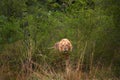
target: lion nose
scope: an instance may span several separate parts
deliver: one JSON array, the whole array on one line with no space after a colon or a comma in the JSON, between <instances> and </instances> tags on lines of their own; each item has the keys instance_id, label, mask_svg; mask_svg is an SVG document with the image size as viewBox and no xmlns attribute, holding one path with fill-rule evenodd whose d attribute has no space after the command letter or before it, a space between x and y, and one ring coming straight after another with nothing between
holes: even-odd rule
<instances>
[{"instance_id":1,"label":"lion nose","mask_svg":"<svg viewBox=\"0 0 120 80\"><path fill-rule=\"evenodd\" d=\"M67 48L64 48L64 52L67 52L68 51Z\"/></svg>"}]
</instances>

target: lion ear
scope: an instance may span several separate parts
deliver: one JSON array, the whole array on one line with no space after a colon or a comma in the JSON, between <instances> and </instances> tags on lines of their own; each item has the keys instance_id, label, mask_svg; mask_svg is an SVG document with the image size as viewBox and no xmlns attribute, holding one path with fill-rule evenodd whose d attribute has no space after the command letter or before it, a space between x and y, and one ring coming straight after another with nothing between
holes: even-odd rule
<instances>
[{"instance_id":1,"label":"lion ear","mask_svg":"<svg viewBox=\"0 0 120 80\"><path fill-rule=\"evenodd\" d=\"M73 49L71 42L69 46L70 46L70 51L72 51L72 47Z\"/></svg>"},{"instance_id":2,"label":"lion ear","mask_svg":"<svg viewBox=\"0 0 120 80\"><path fill-rule=\"evenodd\" d=\"M55 43L54 47L57 49L59 48L59 42Z\"/></svg>"}]
</instances>

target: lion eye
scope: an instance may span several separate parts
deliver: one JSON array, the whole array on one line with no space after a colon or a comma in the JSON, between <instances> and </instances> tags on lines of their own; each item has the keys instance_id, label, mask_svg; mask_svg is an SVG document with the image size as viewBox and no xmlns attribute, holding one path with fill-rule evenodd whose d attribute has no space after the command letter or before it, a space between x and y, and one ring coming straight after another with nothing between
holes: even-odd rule
<instances>
[{"instance_id":1,"label":"lion eye","mask_svg":"<svg viewBox=\"0 0 120 80\"><path fill-rule=\"evenodd\" d=\"M67 44L66 46L68 46Z\"/></svg>"}]
</instances>

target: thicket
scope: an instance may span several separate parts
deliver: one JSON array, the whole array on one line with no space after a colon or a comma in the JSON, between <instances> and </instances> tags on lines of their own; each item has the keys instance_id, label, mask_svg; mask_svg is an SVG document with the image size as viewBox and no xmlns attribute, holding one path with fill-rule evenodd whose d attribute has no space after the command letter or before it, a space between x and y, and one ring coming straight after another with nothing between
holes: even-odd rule
<instances>
[{"instance_id":1,"label":"thicket","mask_svg":"<svg viewBox=\"0 0 120 80\"><path fill-rule=\"evenodd\" d=\"M15 74L19 73L19 71L21 68L22 64L28 60L28 58L40 64L42 64L46 62L50 65L53 66L61 60L54 50L48 48L53 46L55 42L59 41L63 38L67 38L71 40L73 45L73 51L74 52L70 53L72 64L75 65L75 63L83 51L86 44L87 42L87 46L85 51L84 64L89 64L89 58L91 58L91 54L93 57L93 65L97 67L97 65L106 67L110 66L115 76L119 77L120 73L120 30L120 24L119 26L120 20L119 21L120 15L120 1L118 0L63 0L11 0L0 0L0 65L1 75L2 75L5 68L9 66L10 71L11 71ZM27 53L31 50L31 56ZM93 52L94 54L93 56L92 54ZM7 73L6 71L5 74Z\"/></svg>"}]
</instances>

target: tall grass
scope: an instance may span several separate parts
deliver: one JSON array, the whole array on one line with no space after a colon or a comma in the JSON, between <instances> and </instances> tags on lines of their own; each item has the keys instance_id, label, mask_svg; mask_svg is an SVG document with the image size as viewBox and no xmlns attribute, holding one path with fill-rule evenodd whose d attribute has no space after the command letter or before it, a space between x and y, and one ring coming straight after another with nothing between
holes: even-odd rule
<instances>
[{"instance_id":1,"label":"tall grass","mask_svg":"<svg viewBox=\"0 0 120 80\"><path fill-rule=\"evenodd\" d=\"M69 61L73 59L68 58L67 60L66 58L66 67L64 66L62 66L58 68L62 68L65 70L59 69L55 69L55 67L49 64L49 62L45 60L44 63L41 64L36 61L32 58L34 53L34 46L31 40L30 41L28 48L24 49L25 47L22 43L21 41L16 42L12 44L6 45L6 49L2 52L5 53L0 55L1 59L1 63L2 63L0 67L0 80L119 80L113 74L111 67L104 67L104 65L100 65L102 64L98 61L99 62L95 65L93 65L94 47L90 56L89 63L90 64L84 64L85 57L85 53L87 49L88 43L89 42L86 42L82 51L80 54L80 56L75 60L77 61ZM85 66L89 66L89 69L85 70L83 70L87 67ZM95 47L95 44L92 46ZM76 65L73 63L77 63ZM58 65L57 62L56 65ZM25 49L25 53L24 51ZM20 46L21 45L23 46ZM57 71L58 70L60 71Z\"/></svg>"}]
</instances>

